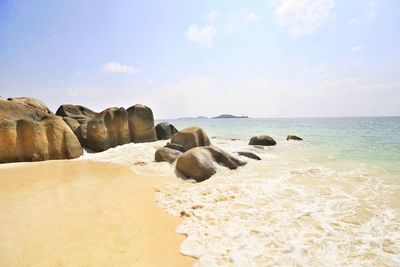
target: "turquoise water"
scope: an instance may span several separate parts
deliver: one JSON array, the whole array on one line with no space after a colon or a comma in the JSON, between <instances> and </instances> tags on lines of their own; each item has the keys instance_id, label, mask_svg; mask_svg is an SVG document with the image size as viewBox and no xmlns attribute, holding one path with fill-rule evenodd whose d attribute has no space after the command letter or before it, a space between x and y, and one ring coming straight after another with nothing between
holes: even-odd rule
<instances>
[{"instance_id":1,"label":"turquoise water","mask_svg":"<svg viewBox=\"0 0 400 267\"><path fill-rule=\"evenodd\" d=\"M191 215L182 222L177 231L189 237L182 244L181 253L199 258L198 266L400 266L400 141L398 137L400 130L400 117L376 118L309 118L287 119L189 119L168 121L180 129L190 126L200 126L208 133L213 144L232 154L238 151L250 151L260 156L262 160L256 161L243 158L248 164L233 171L220 167L215 175L204 182L195 184L183 183L177 186L172 185L157 194L158 201L170 214L178 216L182 210ZM277 146L264 148L249 146L248 141L253 135L269 135L277 141ZM305 142L285 141L288 134L301 136Z\"/></svg>"},{"instance_id":2,"label":"turquoise water","mask_svg":"<svg viewBox=\"0 0 400 267\"><path fill-rule=\"evenodd\" d=\"M181 253L198 258L197 267L224 266L400 266L400 141L398 137L400 130L400 117L382 118L235 119L189 119L168 121L180 129L191 126L200 126L206 131L213 144L247 162L247 164L233 171L218 165L216 175L201 183L195 183L176 177L175 164L154 162L155 151L166 144L167 140L137 144L132 143L116 147L100 153L84 154L89 159L130 164L131 170L142 175L156 175L169 176L171 180L155 192L156 202L171 215L178 216L184 211L185 216L176 231L187 237L181 246ZM253 135L268 134L277 141L277 146L263 147L247 145ZM262 159L258 161L239 156L238 151L254 152ZM288 134L301 136L305 141L285 141Z\"/></svg>"},{"instance_id":3,"label":"turquoise water","mask_svg":"<svg viewBox=\"0 0 400 267\"><path fill-rule=\"evenodd\" d=\"M279 142L286 140L286 136L290 134L298 135L304 139L307 146L306 150L312 150L314 155L320 161L332 164L335 162L348 160L377 165L385 169L393 176L398 176L400 183L400 117L352 117L347 118L282 118L260 119L186 119L168 120L179 129L191 126L199 126L206 130L210 137L237 138L247 140L256 135L260 135L264 134L269 135Z\"/></svg>"}]
</instances>

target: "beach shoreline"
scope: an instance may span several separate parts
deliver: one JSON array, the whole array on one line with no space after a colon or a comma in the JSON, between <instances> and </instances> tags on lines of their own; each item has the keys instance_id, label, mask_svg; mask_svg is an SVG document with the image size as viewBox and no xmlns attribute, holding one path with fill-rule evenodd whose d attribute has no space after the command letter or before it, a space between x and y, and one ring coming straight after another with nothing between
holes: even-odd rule
<instances>
[{"instance_id":1,"label":"beach shoreline","mask_svg":"<svg viewBox=\"0 0 400 267\"><path fill-rule=\"evenodd\" d=\"M176 177L138 175L131 171L132 166L84 160L62 160L30 163L0 164L0 266L192 266L196 259L181 255L178 248L186 236L178 235L175 231L182 218L170 216L156 204L154 197L154 187L161 186L166 182L170 183L175 181Z\"/></svg>"}]
</instances>

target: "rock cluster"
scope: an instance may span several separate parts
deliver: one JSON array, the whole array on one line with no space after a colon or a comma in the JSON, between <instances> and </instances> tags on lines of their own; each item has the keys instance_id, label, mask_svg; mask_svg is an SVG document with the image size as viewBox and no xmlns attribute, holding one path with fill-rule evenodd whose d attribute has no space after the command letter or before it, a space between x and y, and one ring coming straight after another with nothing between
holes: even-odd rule
<instances>
[{"instance_id":1,"label":"rock cluster","mask_svg":"<svg viewBox=\"0 0 400 267\"><path fill-rule=\"evenodd\" d=\"M174 134L171 140L171 143L167 143L167 145L157 150L155 154L155 162L166 161L170 163L176 162L176 170L178 171L187 178L193 179L198 182L204 181L216 173L218 165L224 166L230 169L235 169L245 164L245 162L238 159L226 152L212 145L207 135L204 130L198 127L188 127Z\"/></svg>"},{"instance_id":2,"label":"rock cluster","mask_svg":"<svg viewBox=\"0 0 400 267\"><path fill-rule=\"evenodd\" d=\"M66 159L77 158L83 154L83 148L96 152L103 151L115 146L133 142L139 143L157 141L152 110L148 107L138 104L127 109L112 107L98 113L83 106L68 104L61 105L54 116L50 110L42 101L32 98L24 97L4 99L0 97L0 163L22 161L37 161L55 159Z\"/></svg>"},{"instance_id":3,"label":"rock cluster","mask_svg":"<svg viewBox=\"0 0 400 267\"><path fill-rule=\"evenodd\" d=\"M77 105L71 105L70 104L60 106L55 115L62 116L64 120L70 127L78 138L82 146L92 151L98 152L103 151L116 146L132 142L139 143L156 141L157 139L154 124L154 119L152 111L149 107L139 104L137 104L127 109L114 107L106 109L99 113L97 113L85 107Z\"/></svg>"},{"instance_id":4,"label":"rock cluster","mask_svg":"<svg viewBox=\"0 0 400 267\"><path fill-rule=\"evenodd\" d=\"M204 181L216 173L219 165L234 170L247 163L212 145L208 136L202 128L196 127L185 128L179 131L172 125L166 122L159 123L155 128L153 114L150 108L141 104L137 104L127 109L115 107L108 108L99 113L79 105L65 104L60 106L54 115L42 101L32 98L24 97L4 99L0 96L0 163L26 161L36 161L56 159L70 159L82 156L84 147L93 152L100 152L116 146L132 142L139 143L171 139L165 146L158 149L155 153L155 162L161 162L176 163L175 167L178 172L187 178L193 179L198 182ZM277 144L273 138L265 135L251 137L249 145L260 146L272 146ZM246 151L239 151L238 155L257 160L262 160L256 154ZM289 135L286 140L302 140L299 136Z\"/></svg>"},{"instance_id":5,"label":"rock cluster","mask_svg":"<svg viewBox=\"0 0 400 267\"><path fill-rule=\"evenodd\" d=\"M216 173L217 168L216 164L227 167L230 169L236 169L240 166L247 164L224 151L216 147L212 146L206 146L204 147L197 147L189 150L182 154L177 160L176 169L185 176L193 179L199 182L203 181L209 178Z\"/></svg>"}]
</instances>

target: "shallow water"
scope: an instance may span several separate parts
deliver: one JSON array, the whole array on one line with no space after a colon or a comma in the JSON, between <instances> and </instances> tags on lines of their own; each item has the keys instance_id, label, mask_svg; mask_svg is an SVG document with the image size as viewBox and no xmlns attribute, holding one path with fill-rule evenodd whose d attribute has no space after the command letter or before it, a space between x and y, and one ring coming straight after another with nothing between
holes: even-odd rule
<instances>
[{"instance_id":1,"label":"shallow water","mask_svg":"<svg viewBox=\"0 0 400 267\"><path fill-rule=\"evenodd\" d=\"M199 258L198 266L400 266L400 142L396 136L400 131L400 118L340 118L334 119L221 119L180 120L170 121L178 128L194 125L202 126L212 138L212 143L231 153L239 151L251 151L262 157L261 162L241 157L249 163L235 171L220 166L216 175L204 182L195 184L187 181L161 188L155 195L159 205L175 216L185 216L177 231L188 236L181 248L181 253ZM155 150L167 141L159 141L154 143L125 145L97 154L85 154L86 158L132 164L135 172L174 175L173 167L166 163L154 163L153 159ZM277 146L262 148L247 146L248 138L258 134L269 134L278 141ZM285 141L286 134L295 134L304 138L305 142ZM136 162L146 162L144 167Z\"/></svg>"}]
</instances>

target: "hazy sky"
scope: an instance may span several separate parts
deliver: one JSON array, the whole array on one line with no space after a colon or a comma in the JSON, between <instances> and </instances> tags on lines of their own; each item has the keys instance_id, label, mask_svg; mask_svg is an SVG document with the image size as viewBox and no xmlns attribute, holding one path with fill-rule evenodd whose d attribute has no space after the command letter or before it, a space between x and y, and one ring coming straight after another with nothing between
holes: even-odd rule
<instances>
[{"instance_id":1,"label":"hazy sky","mask_svg":"<svg viewBox=\"0 0 400 267\"><path fill-rule=\"evenodd\" d=\"M334 0L284 0L280 1L190 0L103 1L98 0L0 0L0 95L4 97L31 96L43 99L54 112L62 103L81 104L98 111L111 106L130 106L136 103L144 103L152 108L156 118L169 118L201 115L210 116L226 113L261 117L400 115L400 1Z\"/></svg>"}]
</instances>

